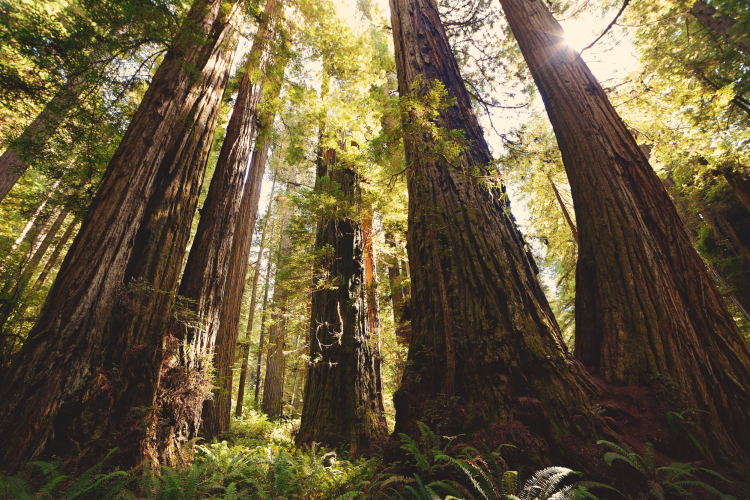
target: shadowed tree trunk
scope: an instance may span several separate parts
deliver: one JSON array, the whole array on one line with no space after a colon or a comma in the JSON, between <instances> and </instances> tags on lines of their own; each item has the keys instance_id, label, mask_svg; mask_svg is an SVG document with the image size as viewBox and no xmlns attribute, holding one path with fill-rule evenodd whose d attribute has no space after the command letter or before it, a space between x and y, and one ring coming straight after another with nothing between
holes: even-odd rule
<instances>
[{"instance_id":1,"label":"shadowed tree trunk","mask_svg":"<svg viewBox=\"0 0 750 500\"><path fill-rule=\"evenodd\" d=\"M242 4L210 0L196 0L171 48L161 64L105 174L88 213L64 261L36 323L0 389L0 468L12 471L43 453L65 456L75 448L75 454L96 460L115 446L119 446L122 465L137 465L145 456L156 457L159 442L151 440L156 396L166 343L163 325L171 313L172 299L218 115L219 102L227 82L238 35L236 24L243 12Z\"/></svg>"},{"instance_id":2,"label":"shadowed tree trunk","mask_svg":"<svg viewBox=\"0 0 750 500\"><path fill-rule=\"evenodd\" d=\"M434 0L390 0L391 13L400 95L418 98L441 83L456 104L440 109L435 125L448 130L462 131L469 143L463 154L449 162L445 155L427 153L435 147L430 130L422 129L419 114L404 113L409 205L409 228L407 246L411 271L412 313L412 339L402 385L394 397L396 409L396 432L418 433L416 421L424 422L439 433L473 432L497 424L533 427L534 436L544 436L553 446L558 436L570 433L590 438L597 424L581 384L587 384L586 390L595 390L584 370L568 354L552 312L538 282L523 239L507 213L501 190L485 186L468 172L488 175L492 158L475 115L442 26Z\"/></svg>"},{"instance_id":3,"label":"shadowed tree trunk","mask_svg":"<svg viewBox=\"0 0 750 500\"><path fill-rule=\"evenodd\" d=\"M262 359L264 344L265 325L267 317L267 309L269 296L270 280L272 266L269 253L264 288L264 295L261 316L261 322L259 332L259 344L256 364L255 385L254 399L256 406L260 406L260 399L262 383L262 379L261 375L262 369Z\"/></svg>"},{"instance_id":4,"label":"shadowed tree trunk","mask_svg":"<svg viewBox=\"0 0 750 500\"><path fill-rule=\"evenodd\" d=\"M374 325L369 313L365 248L366 244L362 224L353 218L323 217L317 224L315 251L319 253L330 247L331 253L321 255L320 268L315 270L312 296L309 351L310 365L307 371L300 428L295 440L297 446L316 442L331 448L348 445L350 453L361 453L373 442L387 434L387 428L378 395L375 362L370 328ZM338 162L337 151L322 145L323 131L318 159L316 188L321 189L321 178L327 178L333 186L339 187L344 199L338 203L353 206L360 201L355 172Z\"/></svg>"},{"instance_id":5,"label":"shadowed tree trunk","mask_svg":"<svg viewBox=\"0 0 750 500\"><path fill-rule=\"evenodd\" d=\"M277 174L274 174L273 183L270 196L268 208L265 216L255 269L251 294L251 300L248 315L246 331L246 341L240 349L239 357L242 361L239 378L235 416L239 418L242 414L250 353L250 339L254 323L255 311L257 307L257 296L258 286L260 279L262 259L265 248L265 242L269 229L268 224L273 203ZM270 258L267 266L270 271ZM267 144L262 147L266 149L269 144ZM262 340L263 334L261 331L260 335Z\"/></svg>"},{"instance_id":6,"label":"shadowed tree trunk","mask_svg":"<svg viewBox=\"0 0 750 500\"><path fill-rule=\"evenodd\" d=\"M570 182L579 234L579 257L576 276L576 357L611 383L648 385L654 377L668 377L688 407L708 411L700 419L716 454L731 462L746 460L750 442L750 428L746 423L750 410L750 353L711 277L690 242L668 194L593 75L577 53L563 43L563 31L542 2L527 0L500 0L505 14L542 96L559 145Z\"/></svg>"},{"instance_id":7,"label":"shadowed tree trunk","mask_svg":"<svg viewBox=\"0 0 750 500\"><path fill-rule=\"evenodd\" d=\"M722 170L723 175L738 197L748 210L750 210L750 180L741 174L727 168Z\"/></svg>"},{"instance_id":8,"label":"shadowed tree trunk","mask_svg":"<svg viewBox=\"0 0 750 500\"><path fill-rule=\"evenodd\" d=\"M273 55L272 45L275 37L282 0L268 0L265 7L264 18L254 39L239 91L207 196L201 211L200 220L180 283L179 294L191 301L190 308L202 324L199 328L187 327L185 333L187 349L183 349L182 364L189 371L203 371L214 356L215 345L219 331L236 225L243 196L243 184L247 167L251 168L252 142L258 117L257 110L261 100L267 71ZM202 419L203 400L193 408L177 407L173 424L178 442L188 441L197 437ZM218 366L220 379L232 365L237 326L225 330L226 334L234 336L221 352L222 362L231 356L232 361ZM211 413L208 435L212 436L223 427L221 416ZM253 209L257 212L258 178L253 171L248 178L254 182L249 188L254 199ZM219 409L228 419L230 405L225 401Z\"/></svg>"},{"instance_id":9,"label":"shadowed tree trunk","mask_svg":"<svg viewBox=\"0 0 750 500\"><path fill-rule=\"evenodd\" d=\"M742 36L743 34L734 30L737 21L731 17L720 13L715 9L702 0L697 0L689 11L700 23L716 32L737 46L741 50L750 56L750 40Z\"/></svg>"},{"instance_id":10,"label":"shadowed tree trunk","mask_svg":"<svg viewBox=\"0 0 750 500\"><path fill-rule=\"evenodd\" d=\"M280 281L291 246L291 241L288 231L292 213L289 199L285 200L280 225L280 239L277 260L277 269L274 287L274 310L271 315L272 323L269 329L265 379L261 410L272 420L276 420L282 416L283 408L283 388L285 361L284 352L286 337L285 324L288 292Z\"/></svg>"}]
</instances>

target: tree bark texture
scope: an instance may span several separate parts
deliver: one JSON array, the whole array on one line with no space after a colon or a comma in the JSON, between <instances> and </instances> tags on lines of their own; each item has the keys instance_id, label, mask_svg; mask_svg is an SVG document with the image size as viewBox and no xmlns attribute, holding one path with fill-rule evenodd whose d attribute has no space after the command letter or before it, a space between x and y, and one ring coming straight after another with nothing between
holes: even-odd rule
<instances>
[{"instance_id":1,"label":"tree bark texture","mask_svg":"<svg viewBox=\"0 0 750 500\"><path fill-rule=\"evenodd\" d=\"M288 231L292 213L289 200L285 200L282 215L280 228L280 239L276 265L277 269L274 287L274 310L271 315L272 323L269 328L265 380L261 409L272 421L281 417L283 412L283 386L285 362L284 355L284 349L286 338L285 324L286 318L287 298L288 294L280 280L291 245L291 240Z\"/></svg>"},{"instance_id":2,"label":"tree bark texture","mask_svg":"<svg viewBox=\"0 0 750 500\"><path fill-rule=\"evenodd\" d=\"M563 31L543 3L529 0L501 0L502 7L542 96L559 145L571 187L579 236L579 257L576 276L576 357L611 383L649 385L653 377L669 377L688 407L708 411L702 420L716 451L729 461L744 460L750 445L750 427L746 426L750 408L750 353L715 285L689 239L668 194L600 86L580 56L563 43Z\"/></svg>"},{"instance_id":3,"label":"tree bark texture","mask_svg":"<svg viewBox=\"0 0 750 500\"><path fill-rule=\"evenodd\" d=\"M172 298L216 123L221 96L226 85L238 36L237 23L243 12L242 4L210 0L196 0L173 45L160 66L106 172L83 224L66 256L37 321L0 390L0 469L14 470L44 452L64 456L76 445L76 454L104 452L119 444L124 463L135 464L154 453L147 451L156 444L149 441L156 395L164 354L163 322L170 317ZM154 293L133 291L132 283L147 283ZM149 295L145 301L132 301L140 295Z\"/></svg>"},{"instance_id":4,"label":"tree bark texture","mask_svg":"<svg viewBox=\"0 0 750 500\"><path fill-rule=\"evenodd\" d=\"M38 158L49 139L53 136L64 119L68 111L76 104L80 93L87 83L85 78L79 75L69 79L61 90L48 102L40 113L8 147L0 157L0 202L4 199L33 161Z\"/></svg>"},{"instance_id":5,"label":"tree bark texture","mask_svg":"<svg viewBox=\"0 0 750 500\"><path fill-rule=\"evenodd\" d=\"M255 313L257 306L257 294L261 271L265 242L269 229L268 225L272 208L276 182L276 175L275 173L272 188L269 203L265 217L259 249L255 269L251 294L251 299L246 330L246 341L240 350L241 367L240 372L240 378L238 384L237 399L235 411L235 416L238 418L242 416L250 353L250 340L253 328ZM268 280L269 273L267 270L267 275L266 284ZM268 267L270 272L270 260L269 258ZM262 341L263 333L261 330L260 335ZM266 144L262 147L266 150Z\"/></svg>"},{"instance_id":6,"label":"tree bark texture","mask_svg":"<svg viewBox=\"0 0 750 500\"><path fill-rule=\"evenodd\" d=\"M731 17L720 13L715 9L702 0L698 0L692 6L690 13L704 25L713 30L734 44L741 50L750 56L750 42L747 38L743 38L741 32L734 32L734 27L738 22Z\"/></svg>"},{"instance_id":7,"label":"tree bark texture","mask_svg":"<svg viewBox=\"0 0 750 500\"><path fill-rule=\"evenodd\" d=\"M323 256L321 269L316 269L314 276L311 308L309 354L310 364L307 371L300 428L295 440L296 445L318 443L331 448L348 445L350 453L357 454L367 449L369 445L387 434L387 428L377 391L377 378L375 372L375 354L371 334L372 318L369 314L365 249L366 243L361 222L350 218L324 217L318 221L315 244L317 253L329 247L332 252ZM338 163L337 150L320 147L317 170L317 180L327 177L339 187L345 199L342 203L355 204L358 200L356 172Z\"/></svg>"},{"instance_id":8,"label":"tree bark texture","mask_svg":"<svg viewBox=\"0 0 750 500\"><path fill-rule=\"evenodd\" d=\"M281 4L281 0L268 0L265 7L264 20L255 36L239 91L207 196L201 211L201 216L180 284L179 294L191 301L191 307L201 326L186 326L182 363L188 371L203 371L214 358L215 345L220 328L223 302L230 265L235 229L243 194L243 186L246 170L251 164L252 142L255 132L258 106L261 100L267 71L273 52L270 47L275 37ZM175 425L177 443L196 438L201 424L203 401L187 412L184 406L176 407ZM236 342L237 327L227 331L235 337L231 349L227 344L220 356L227 359ZM211 414L213 428L209 428L209 433L216 431L220 425L216 416ZM229 405L224 403L223 407L228 417ZM224 365L219 376L227 369ZM251 189L257 190L258 186L252 185ZM257 212L257 196L254 205Z\"/></svg>"},{"instance_id":9,"label":"tree bark texture","mask_svg":"<svg viewBox=\"0 0 750 500\"><path fill-rule=\"evenodd\" d=\"M440 113L437 125L446 129L463 131L470 144L455 162L446 161L442 155L424 155L433 145L429 131L405 135L409 205L407 248L411 270L412 314L412 337L402 385L394 397L396 409L396 432L418 433L415 423L421 420L439 433L473 432L495 423L505 425L513 421L530 426L544 426L537 434L553 436L569 433L591 436L596 424L580 382L589 384L583 369L569 356L552 312L538 282L521 236L510 218L500 189L482 187L479 180L467 173L476 168L487 175L492 159L443 29L434 0L390 0L400 96L413 92L412 85L420 74L425 82L441 82L456 103ZM538 405L539 424L524 420L521 408L525 404ZM416 118L410 115L401 117L407 124Z\"/></svg>"},{"instance_id":10,"label":"tree bark texture","mask_svg":"<svg viewBox=\"0 0 750 500\"><path fill-rule=\"evenodd\" d=\"M202 434L206 440L229 429L231 418L231 397L236 347L239 334L239 326L247 272L262 184L270 143L260 126L257 140L250 164L250 169L244 190L237 221L227 277L214 358L214 366L218 387L214 389L212 399L204 402L202 415L203 423ZM254 277L248 324L248 332L252 330L252 324L256 302L258 281L265 236L265 229L260 243L258 263ZM268 118L263 125L268 125ZM245 354L245 366L247 358Z\"/></svg>"}]
</instances>

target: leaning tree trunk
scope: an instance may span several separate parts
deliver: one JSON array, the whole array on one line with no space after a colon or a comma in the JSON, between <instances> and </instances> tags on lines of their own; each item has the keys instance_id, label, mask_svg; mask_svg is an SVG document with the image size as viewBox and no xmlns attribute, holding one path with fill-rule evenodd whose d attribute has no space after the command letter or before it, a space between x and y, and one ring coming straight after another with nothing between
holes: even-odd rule
<instances>
[{"instance_id":1,"label":"leaning tree trunk","mask_svg":"<svg viewBox=\"0 0 750 500\"><path fill-rule=\"evenodd\" d=\"M235 231L240 230L233 239L224 298L219 322L214 359L214 366L219 382L219 388L215 390L213 399L205 402L203 408L203 421L206 428L201 432L207 439L229 429L231 417L231 391L241 309L249 258L263 179L270 146L270 137L275 117L275 108L283 83L288 47L282 45L276 52L275 65L268 68L268 74L264 76L266 89L265 108L261 113L257 113L258 95L262 93L262 86L254 85L250 93L256 105L254 109L245 108L246 118L257 123L258 132L241 201ZM276 0L271 0L266 4L267 30L256 38L260 46L265 43L265 49L270 55L273 29L277 23L278 11L282 2ZM260 59L259 68L248 65L247 72L265 70L271 57L260 57L251 51L250 61ZM256 271L250 315L251 320L254 312L258 273ZM253 328L250 322L248 329ZM253 50L257 49L254 42Z\"/></svg>"},{"instance_id":2,"label":"leaning tree trunk","mask_svg":"<svg viewBox=\"0 0 750 500\"><path fill-rule=\"evenodd\" d=\"M736 20L729 16L718 13L716 9L710 6L702 0L698 0L693 5L689 12L702 24L718 33L732 43L733 43L741 50L750 56L750 41L747 36L743 37L743 33L735 31Z\"/></svg>"},{"instance_id":3,"label":"leaning tree trunk","mask_svg":"<svg viewBox=\"0 0 750 500\"><path fill-rule=\"evenodd\" d=\"M57 243L53 251L32 287L32 291L35 292L41 289L50 273L54 267L56 265L63 250L74 233L78 225L78 220L74 219L70 224Z\"/></svg>"},{"instance_id":4,"label":"leaning tree trunk","mask_svg":"<svg viewBox=\"0 0 750 500\"><path fill-rule=\"evenodd\" d=\"M417 433L416 422L421 420L440 434L471 433L495 424L507 429L510 440L529 429L535 435L547 440L551 448L558 444L556 436L571 433L590 438L598 426L581 384L590 382L586 374L567 352L560 332L537 278L522 238L508 214L501 190L483 184L481 176L488 175L493 161L474 112L439 17L435 0L390 0L400 96L420 99L425 92L442 84L456 104L438 109L439 117L424 130L419 113L404 113L409 211L407 244L412 284L412 338L402 386L393 398L396 408L396 432ZM433 125L450 131L462 131L469 143L462 153L451 160L432 140Z\"/></svg>"},{"instance_id":5,"label":"leaning tree trunk","mask_svg":"<svg viewBox=\"0 0 750 500\"><path fill-rule=\"evenodd\" d=\"M669 377L688 406L709 412L700 418L716 454L730 461L746 460L750 442L750 426L746 425L750 409L750 353L710 275L692 246L668 194L593 75L578 54L563 43L563 30L542 2L530 0L501 0L502 7L542 96L559 145L572 190L579 234L579 257L576 276L576 357L611 383L648 385L654 377Z\"/></svg>"},{"instance_id":6,"label":"leaning tree trunk","mask_svg":"<svg viewBox=\"0 0 750 500\"><path fill-rule=\"evenodd\" d=\"M156 443L149 442L154 416L153 411L164 351L163 323L169 316L180 265L218 115L219 103L228 79L238 32L235 25L243 11L242 4L217 0L196 0L171 48L159 68L110 164L79 232L67 254L34 328L0 389L0 468L12 471L43 453L64 456L74 450L76 455L103 453L119 445L123 465L138 464ZM130 300L133 295L150 295L140 305ZM114 319L111 312L116 303L119 311Z\"/></svg>"},{"instance_id":7,"label":"leaning tree trunk","mask_svg":"<svg viewBox=\"0 0 750 500\"><path fill-rule=\"evenodd\" d=\"M285 324L288 292L285 288L285 284L278 281L281 276L291 248L291 240L288 233L291 216L291 208L287 199L284 205L280 228L280 238L277 261L277 270L274 288L274 311L271 316L272 321L268 335L268 350L266 362L266 370L264 388L261 409L272 421L281 417L283 412L283 386L285 362L284 355L284 348L286 337Z\"/></svg>"},{"instance_id":8,"label":"leaning tree trunk","mask_svg":"<svg viewBox=\"0 0 750 500\"><path fill-rule=\"evenodd\" d=\"M80 75L76 75L67 80L64 86L45 106L39 114L24 130L19 137L12 141L0 157L0 202L8 194L28 168L29 164L39 157L46 144L55 133L69 111L77 102L78 96L87 83L86 77Z\"/></svg>"},{"instance_id":9,"label":"leaning tree trunk","mask_svg":"<svg viewBox=\"0 0 750 500\"><path fill-rule=\"evenodd\" d=\"M722 172L729 185L731 186L737 196L748 210L750 210L750 179L748 179L743 175L729 168L724 168Z\"/></svg>"},{"instance_id":10,"label":"leaning tree trunk","mask_svg":"<svg viewBox=\"0 0 750 500\"><path fill-rule=\"evenodd\" d=\"M318 443L331 448L348 445L350 453L357 454L368 448L370 444L387 434L387 427L377 391L377 380L371 334L373 323L369 310L365 256L366 243L361 222L353 219L332 217L318 220L315 248L318 253L332 247L332 255L325 254L314 276L311 308L309 354L310 364L306 378L300 427L295 439L296 445ZM338 164L336 150L320 147L317 170L317 179L327 177L341 189L344 199L338 203L357 204L359 196L355 172L344 165ZM325 276L325 282L321 283L321 276Z\"/></svg>"},{"instance_id":11,"label":"leaning tree trunk","mask_svg":"<svg viewBox=\"0 0 750 500\"><path fill-rule=\"evenodd\" d=\"M187 327L185 333L187 348L183 348L182 364L189 371L204 371L214 355L215 344L220 325L225 287L229 271L235 228L243 195L243 183L252 153L251 147L257 118L257 109L262 97L265 75L273 53L271 48L282 2L278 0L268 0L265 7L264 20L256 34L216 167L206 199L201 210L201 216L180 284L179 294L192 301L190 308L200 323L200 327ZM176 413L172 424L176 449L196 438L201 425L203 401L188 410L184 405L175 407ZM218 422L212 417L215 425L209 434L218 428ZM236 338L237 327L228 332ZM228 415L229 405L224 405ZM254 184L250 189L258 188ZM228 350L223 355L228 356Z\"/></svg>"}]
</instances>

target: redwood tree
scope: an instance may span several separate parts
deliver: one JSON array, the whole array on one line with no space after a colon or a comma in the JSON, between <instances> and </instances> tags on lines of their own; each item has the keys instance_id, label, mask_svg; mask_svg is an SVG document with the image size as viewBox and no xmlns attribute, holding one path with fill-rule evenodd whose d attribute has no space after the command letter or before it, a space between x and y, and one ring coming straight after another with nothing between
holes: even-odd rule
<instances>
[{"instance_id":1,"label":"redwood tree","mask_svg":"<svg viewBox=\"0 0 750 500\"><path fill-rule=\"evenodd\" d=\"M642 152L581 57L563 42L563 30L542 2L530 0L501 0L507 19L542 96L557 139L571 187L579 233L579 257L576 278L576 357L608 381L620 384L648 385L655 377L668 378L688 408L698 408L709 413L700 417L715 453L730 461L745 461L750 444L750 428L747 424L750 413L750 353L715 285L689 239L670 198Z\"/></svg>"},{"instance_id":2,"label":"redwood tree","mask_svg":"<svg viewBox=\"0 0 750 500\"><path fill-rule=\"evenodd\" d=\"M330 447L349 446L350 453L357 453L366 449L371 443L387 434L387 429L378 392L375 357L378 353L373 350L371 337L375 317L369 313L375 300L368 300L368 285L365 253L367 244L361 221L353 218L354 214L344 217L327 214L318 221L314 250L321 254L322 265L314 273L309 336L309 351L310 365L307 371L300 428L295 440L298 445L316 442ZM336 149L321 147L317 168L317 188L322 189L324 178L326 188L341 192L343 199L339 203L343 206L353 206L358 203L358 185L355 172L338 161ZM374 270L372 261L370 271Z\"/></svg>"},{"instance_id":3,"label":"redwood tree","mask_svg":"<svg viewBox=\"0 0 750 500\"><path fill-rule=\"evenodd\" d=\"M243 14L243 3L214 0L196 0L171 48L161 64L105 174L88 213L64 261L36 323L0 388L0 469L14 470L43 453L64 456L76 447L76 454L99 453L118 445L131 454L123 454L123 461L132 465L144 458L157 444L150 440L154 407L166 340L161 325L168 316L192 217L216 123L221 96L226 85L238 35L237 22ZM150 299L128 309L133 284L149 282ZM116 303L121 314L113 318L112 309Z\"/></svg>"},{"instance_id":4,"label":"redwood tree","mask_svg":"<svg viewBox=\"0 0 750 500\"><path fill-rule=\"evenodd\" d=\"M456 62L444 32L434 0L390 0L400 97L435 102L429 96L444 87L454 104L437 107L434 120L426 121L425 106L406 106L402 116L407 164L409 207L407 247L411 272L412 314L412 339L402 384L394 399L396 410L396 432L415 432L415 421L423 421L441 433L472 432L495 423L534 426L536 436L547 436L552 441L566 432L591 436L596 426L581 384L588 384L588 377L567 352L521 236L509 215L500 189L483 183L493 160L471 105ZM464 137L466 148L453 158L434 138L438 128ZM511 439L520 433L507 432Z\"/></svg>"}]
</instances>

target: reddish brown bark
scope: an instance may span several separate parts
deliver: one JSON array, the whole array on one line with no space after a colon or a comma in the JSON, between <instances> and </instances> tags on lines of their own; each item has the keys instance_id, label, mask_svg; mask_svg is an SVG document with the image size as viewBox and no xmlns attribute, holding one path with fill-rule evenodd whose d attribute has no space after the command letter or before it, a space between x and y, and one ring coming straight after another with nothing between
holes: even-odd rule
<instances>
[{"instance_id":1,"label":"reddish brown bark","mask_svg":"<svg viewBox=\"0 0 750 500\"><path fill-rule=\"evenodd\" d=\"M75 455L97 455L119 444L123 464L137 464L159 443L149 442L152 414L142 409L154 408L163 354L163 324L171 312L172 295L176 282L218 114L218 104L226 84L238 33L235 23L240 19L243 5L215 0L197 0L158 70L106 172L84 222L65 259L37 321L0 390L0 469L14 470L42 453L66 455L75 447ZM127 301L138 293L122 293L135 280L147 281L156 291L136 309L128 309ZM117 302L118 312L114 319L111 311Z\"/></svg>"},{"instance_id":2,"label":"reddish brown bark","mask_svg":"<svg viewBox=\"0 0 750 500\"><path fill-rule=\"evenodd\" d=\"M501 0L502 7L542 96L559 145L571 186L580 240L576 284L576 357L611 383L649 385L654 377L668 377L687 406L709 412L700 418L717 456L731 462L747 460L750 438L747 416L750 412L750 392L745 381L750 380L750 352L726 308L722 298L686 234L672 202L646 158L580 56L563 43L563 31L542 2L527 0Z\"/></svg>"},{"instance_id":3,"label":"reddish brown bark","mask_svg":"<svg viewBox=\"0 0 750 500\"><path fill-rule=\"evenodd\" d=\"M442 82L455 104L440 112L436 125L449 130L461 130L470 143L460 157L450 162L440 155L423 154L435 147L429 131L405 134L409 204L409 228L407 246L411 271L412 312L412 334L409 357L401 387L394 397L397 432L417 432L416 421L423 421L440 433L473 432L495 423L534 426L537 436L545 436L551 446L561 434L593 435L596 424L581 383L592 387L586 374L568 354L521 237L509 215L500 190L483 186L469 171L488 175L492 159L440 21L435 0L390 0L400 95L425 91L425 86L416 89L412 86L419 75L428 87ZM531 423L519 407L530 404L538 405L534 414L542 418ZM419 117L403 116L405 124L419 123Z\"/></svg>"},{"instance_id":4,"label":"reddish brown bark","mask_svg":"<svg viewBox=\"0 0 750 500\"><path fill-rule=\"evenodd\" d=\"M296 445L318 443L331 447L348 446L351 454L361 453L374 441L386 435L387 428L382 409L382 394L378 394L375 356L371 326L378 326L368 311L372 302L368 300L366 242L362 223L350 218L324 217L318 221L315 244L316 252L332 247L332 255L325 254L314 274L311 310L309 351L310 365L307 371L300 428L295 440ZM354 205L359 198L355 172L338 162L337 151L321 147L318 160L316 185L320 188L320 179L327 178L339 187L344 197L341 203Z\"/></svg>"},{"instance_id":5,"label":"reddish brown bark","mask_svg":"<svg viewBox=\"0 0 750 500\"><path fill-rule=\"evenodd\" d=\"M365 282L367 297L367 312L370 335L373 340L373 354L376 389L378 404L381 412L384 412L382 366L383 362L382 355L382 341L380 329L380 306L377 269L376 265L377 259L373 242L375 236L372 224L372 215L368 215L362 222L363 229Z\"/></svg>"}]
</instances>

